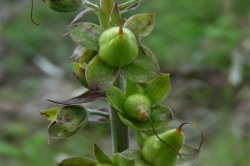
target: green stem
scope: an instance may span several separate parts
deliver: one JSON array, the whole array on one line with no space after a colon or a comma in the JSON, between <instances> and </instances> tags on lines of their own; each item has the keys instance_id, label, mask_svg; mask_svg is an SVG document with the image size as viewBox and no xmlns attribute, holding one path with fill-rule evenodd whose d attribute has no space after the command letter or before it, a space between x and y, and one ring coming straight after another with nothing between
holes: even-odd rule
<instances>
[{"instance_id":1,"label":"green stem","mask_svg":"<svg viewBox=\"0 0 250 166\"><path fill-rule=\"evenodd\" d=\"M111 132L112 138L113 154L118 153L128 149L129 145L128 132L128 127L125 125L123 123L120 119L118 115L118 111L110 105L110 116ZM102 15L100 15L100 18L101 24L104 29L108 29L109 27L110 15L113 9L114 5L114 4L113 0L101 0L100 3L101 3L101 7ZM120 75L120 79L117 79L115 83L115 86L119 88L123 91L124 91L124 81L123 76Z\"/></svg>"},{"instance_id":2,"label":"green stem","mask_svg":"<svg viewBox=\"0 0 250 166\"><path fill-rule=\"evenodd\" d=\"M89 114L91 115L95 115L102 116L102 117L109 118L110 114L105 112L100 112L102 111L88 109Z\"/></svg>"},{"instance_id":3,"label":"green stem","mask_svg":"<svg viewBox=\"0 0 250 166\"><path fill-rule=\"evenodd\" d=\"M128 127L125 125L123 123L120 119L118 115L118 111L114 108L111 105L110 107L110 114L111 132L112 136L113 152L114 154L117 153L121 152L129 148L129 134ZM115 84L118 87L123 91L124 91L124 79L122 75L120 75L120 80L118 79Z\"/></svg>"},{"instance_id":4,"label":"green stem","mask_svg":"<svg viewBox=\"0 0 250 166\"><path fill-rule=\"evenodd\" d=\"M104 29L108 29L109 27L109 18L114 6L114 4L113 0L101 0L100 4L101 3L102 16L101 14L100 18L101 24Z\"/></svg>"},{"instance_id":5,"label":"green stem","mask_svg":"<svg viewBox=\"0 0 250 166\"><path fill-rule=\"evenodd\" d=\"M101 12L97 5L94 4L88 1L86 1L85 4L85 6L90 8L93 9L100 14Z\"/></svg>"}]
</instances>

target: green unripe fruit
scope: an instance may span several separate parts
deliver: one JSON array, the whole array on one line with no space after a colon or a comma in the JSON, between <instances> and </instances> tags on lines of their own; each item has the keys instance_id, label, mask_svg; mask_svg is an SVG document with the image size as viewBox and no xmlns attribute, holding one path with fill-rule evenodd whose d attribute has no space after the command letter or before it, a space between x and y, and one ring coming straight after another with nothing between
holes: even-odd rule
<instances>
[{"instance_id":1,"label":"green unripe fruit","mask_svg":"<svg viewBox=\"0 0 250 166\"><path fill-rule=\"evenodd\" d=\"M142 154L145 160L154 166L174 166L177 160L178 154L171 148L167 146L160 140L155 135L150 137L145 141L145 142L142 148ZM183 144L184 140L184 135L178 127L177 129L175 129L169 130L163 133L158 135L163 141L178 151L180 150Z\"/></svg>"},{"instance_id":2,"label":"green unripe fruit","mask_svg":"<svg viewBox=\"0 0 250 166\"><path fill-rule=\"evenodd\" d=\"M76 11L82 8L84 3L84 1L82 0L45 0L45 1L51 9L52 9L59 12L71 12Z\"/></svg>"},{"instance_id":3,"label":"green unripe fruit","mask_svg":"<svg viewBox=\"0 0 250 166\"><path fill-rule=\"evenodd\" d=\"M104 61L109 65L113 67L122 67L128 65L134 61L138 53L137 41L134 35L129 29L120 27L113 27L103 32L99 40L99 45L100 47L99 54L102 60Z\"/></svg>"},{"instance_id":4,"label":"green unripe fruit","mask_svg":"<svg viewBox=\"0 0 250 166\"><path fill-rule=\"evenodd\" d=\"M148 120L149 116L151 113L151 102L148 97L145 96L141 94L134 94L128 97L127 97L123 104L123 109L126 115L131 118L137 120L141 121L145 121Z\"/></svg>"}]
</instances>

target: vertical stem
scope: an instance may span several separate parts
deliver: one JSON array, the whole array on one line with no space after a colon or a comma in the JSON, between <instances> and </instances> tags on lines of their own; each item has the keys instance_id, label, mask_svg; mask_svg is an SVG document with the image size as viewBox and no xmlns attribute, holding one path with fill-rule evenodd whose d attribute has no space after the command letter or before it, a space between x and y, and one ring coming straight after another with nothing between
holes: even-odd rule
<instances>
[{"instance_id":1,"label":"vertical stem","mask_svg":"<svg viewBox=\"0 0 250 166\"><path fill-rule=\"evenodd\" d=\"M128 149L129 145L128 132L128 127L125 125L123 123L120 119L118 115L118 111L110 105L110 116L111 132L112 138L113 154L118 153ZM113 0L101 0L101 8L102 14L100 17L102 18L100 18L102 26L104 29L108 29L109 27L109 17L113 9L114 5L114 4ZM117 79L115 83L115 86L119 88L123 91L124 91L124 79L122 75L120 75L120 79Z\"/></svg>"},{"instance_id":2,"label":"vertical stem","mask_svg":"<svg viewBox=\"0 0 250 166\"><path fill-rule=\"evenodd\" d=\"M102 20L102 26L105 30L106 29L109 27L109 17L113 9L114 5L114 4L113 0L101 0L101 6L102 14L101 18L102 16L101 22Z\"/></svg>"},{"instance_id":3,"label":"vertical stem","mask_svg":"<svg viewBox=\"0 0 250 166\"><path fill-rule=\"evenodd\" d=\"M121 152L129 148L129 134L128 127L125 125L123 123L120 119L118 115L118 111L114 108L111 106L110 105L111 111L110 117L111 129L112 140L113 150L113 154ZM124 79L122 75L120 75L120 80L117 80L115 84L115 86L119 87L123 92L124 90Z\"/></svg>"}]
</instances>

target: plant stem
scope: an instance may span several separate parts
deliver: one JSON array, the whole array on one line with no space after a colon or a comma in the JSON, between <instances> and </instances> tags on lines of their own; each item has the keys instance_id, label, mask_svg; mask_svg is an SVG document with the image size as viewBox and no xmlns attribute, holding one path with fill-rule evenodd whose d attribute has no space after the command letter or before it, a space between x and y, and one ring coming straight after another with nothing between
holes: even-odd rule
<instances>
[{"instance_id":1,"label":"plant stem","mask_svg":"<svg viewBox=\"0 0 250 166\"><path fill-rule=\"evenodd\" d=\"M102 14L100 19L101 21L102 26L104 29L108 29L109 25L109 17L113 9L114 5L114 4L113 0L101 0L101 6Z\"/></svg>"},{"instance_id":2,"label":"plant stem","mask_svg":"<svg viewBox=\"0 0 250 166\"><path fill-rule=\"evenodd\" d=\"M112 138L113 152L114 154L117 153L121 152L129 148L129 136L128 127L125 125L123 123L120 119L118 115L118 111L110 105L110 114L111 132ZM124 91L124 80L122 75L120 75L120 80L118 79L115 84L118 87L123 91Z\"/></svg>"},{"instance_id":3,"label":"plant stem","mask_svg":"<svg viewBox=\"0 0 250 166\"><path fill-rule=\"evenodd\" d=\"M110 118L111 132L112 140L113 154L121 152L127 149L128 149L129 145L128 133L128 127L125 125L123 123L120 119L118 115L118 111L110 105ZM101 24L104 29L108 29L109 27L109 23L110 19L109 18L114 6L114 1L112 0L101 0L100 3L101 3L101 7L102 15L100 15L100 18ZM123 91L124 91L124 79L122 75L120 75L120 79L117 79L115 83L115 86L119 88Z\"/></svg>"}]
</instances>

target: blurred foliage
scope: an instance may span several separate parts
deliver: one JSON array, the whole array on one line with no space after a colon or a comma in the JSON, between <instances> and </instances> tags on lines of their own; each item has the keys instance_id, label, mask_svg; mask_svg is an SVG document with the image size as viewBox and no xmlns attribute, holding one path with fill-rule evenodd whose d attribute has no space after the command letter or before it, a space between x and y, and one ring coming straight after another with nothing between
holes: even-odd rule
<instances>
[{"instance_id":1,"label":"blurred foliage","mask_svg":"<svg viewBox=\"0 0 250 166\"><path fill-rule=\"evenodd\" d=\"M250 29L249 25L250 5L249 0L213 0L207 1L199 0L193 1L173 0L145 0L137 10L128 12L122 15L126 18L135 13L156 13L156 26L151 36L141 41L154 52L161 66L162 72L171 72L172 90L165 104L170 106L174 113L176 121L171 125L176 126L182 121L195 121L203 130L206 137L198 165L203 166L221 165L226 166L247 166L249 162L249 148L250 73ZM0 95L1 99L0 130L0 165L18 166L45 165L53 165L60 160L69 156L92 156L92 143L97 143L105 152L110 153L109 124L102 125L93 123L88 124L83 130L75 136L64 140L52 140L51 145L47 145L46 131L47 121L39 115L39 111L46 109L51 105L45 99L67 99L83 91L80 85L76 83L71 72L73 66L69 59L76 45L69 37L62 37L67 31L67 27L78 12L65 14L52 11L40 0L34 2L34 20L43 25L39 28L30 21L30 1L15 0L5 0L0 2L1 16L1 22L0 26L1 32L0 66L1 88ZM198 134L187 128L187 142L195 146L198 141ZM80 20L97 23L98 21L95 15L90 13ZM97 103L91 103L86 106L97 107Z\"/></svg>"}]
</instances>

